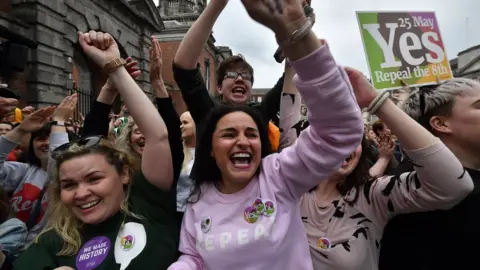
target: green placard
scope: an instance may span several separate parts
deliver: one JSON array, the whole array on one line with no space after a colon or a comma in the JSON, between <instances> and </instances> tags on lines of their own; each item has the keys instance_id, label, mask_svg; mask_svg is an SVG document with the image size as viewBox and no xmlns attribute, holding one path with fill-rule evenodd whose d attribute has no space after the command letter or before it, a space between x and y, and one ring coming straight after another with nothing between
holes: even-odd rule
<instances>
[{"instance_id":1,"label":"green placard","mask_svg":"<svg viewBox=\"0 0 480 270\"><path fill-rule=\"evenodd\" d=\"M402 81L411 86L417 86L435 84L441 81L448 80L453 77L436 18L434 12L356 12L370 73L374 87L378 90L396 89L402 87Z\"/></svg>"}]
</instances>

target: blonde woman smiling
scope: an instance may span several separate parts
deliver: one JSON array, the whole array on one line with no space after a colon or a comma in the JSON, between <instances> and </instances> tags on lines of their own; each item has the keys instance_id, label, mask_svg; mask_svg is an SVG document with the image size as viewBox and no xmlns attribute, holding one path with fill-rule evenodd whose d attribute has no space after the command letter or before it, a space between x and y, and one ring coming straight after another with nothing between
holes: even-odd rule
<instances>
[{"instance_id":1,"label":"blonde woman smiling","mask_svg":"<svg viewBox=\"0 0 480 270\"><path fill-rule=\"evenodd\" d=\"M173 178L172 162L167 130L164 122L151 102L129 75L122 63L117 45L110 35L91 31L87 33L79 33L79 41L86 54L98 65L104 67L110 79L126 103L132 116L144 135L145 141L142 156L140 174L132 164L128 154L113 147L109 141L98 137L83 138L76 142L64 144L55 150L53 155L56 160L56 175L50 191L51 198L49 212L50 218L45 230L36 241L14 264L15 269L41 270L48 269L76 269L80 270L95 269L148 269L154 261L156 269L165 269L176 259L179 229L175 217L176 213L175 200L170 192Z\"/></svg>"}]
</instances>

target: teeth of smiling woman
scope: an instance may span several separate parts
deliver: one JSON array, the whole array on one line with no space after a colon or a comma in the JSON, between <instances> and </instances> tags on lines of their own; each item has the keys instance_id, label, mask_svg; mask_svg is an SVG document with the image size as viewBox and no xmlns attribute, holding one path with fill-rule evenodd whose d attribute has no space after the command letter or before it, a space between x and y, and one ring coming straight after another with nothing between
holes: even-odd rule
<instances>
[{"instance_id":1,"label":"teeth of smiling woman","mask_svg":"<svg viewBox=\"0 0 480 270\"><path fill-rule=\"evenodd\" d=\"M98 204L99 202L99 200L95 201L93 201L83 205L78 206L82 209L87 209L92 207Z\"/></svg>"},{"instance_id":2,"label":"teeth of smiling woman","mask_svg":"<svg viewBox=\"0 0 480 270\"><path fill-rule=\"evenodd\" d=\"M233 155L232 158L249 158L252 156L248 153L237 153Z\"/></svg>"},{"instance_id":3,"label":"teeth of smiling woman","mask_svg":"<svg viewBox=\"0 0 480 270\"><path fill-rule=\"evenodd\" d=\"M251 160L251 154L249 153L237 153L232 155L231 160L233 163L234 164L238 166L247 166L250 164Z\"/></svg>"}]
</instances>

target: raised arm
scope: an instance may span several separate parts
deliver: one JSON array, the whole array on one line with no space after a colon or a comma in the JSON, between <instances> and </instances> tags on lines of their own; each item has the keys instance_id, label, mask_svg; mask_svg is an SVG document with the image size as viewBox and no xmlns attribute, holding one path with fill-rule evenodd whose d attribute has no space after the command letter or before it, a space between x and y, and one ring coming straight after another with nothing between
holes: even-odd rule
<instances>
[{"instance_id":1,"label":"raised arm","mask_svg":"<svg viewBox=\"0 0 480 270\"><path fill-rule=\"evenodd\" d=\"M170 147L172 158L174 181L178 180L181 171L184 158L183 146L180 127L181 125L180 119L173 105L172 99L170 98L164 83L161 71L163 66L162 55L160 44L157 40L152 40L152 47L149 52L150 64L150 80L156 96L157 109L161 117L163 118L167 128Z\"/></svg>"},{"instance_id":2,"label":"raised arm","mask_svg":"<svg viewBox=\"0 0 480 270\"><path fill-rule=\"evenodd\" d=\"M0 180L1 178L0 185L8 192L14 190L25 175L30 165L17 162L5 162L8 153L16 147L22 138L31 133L40 130L48 121L50 117L55 110L55 107L52 106L40 109L31 114L24 119L21 124L5 135L0 138ZM42 162L42 168L46 170L47 164Z\"/></svg>"},{"instance_id":3,"label":"raised arm","mask_svg":"<svg viewBox=\"0 0 480 270\"><path fill-rule=\"evenodd\" d=\"M321 43L312 31L308 32L302 39L294 43L283 44L291 38L292 33L306 25L307 21L300 2L293 0L283 1L283 15L271 15L268 8L265 8L263 2L251 0L242 0L249 13L256 20L270 28L275 32L278 43L283 45L284 53L298 74L293 78L309 112L310 127L303 131L294 146L284 149L281 153L268 156L262 162L262 175L269 175L265 180L278 179L270 182L272 188L293 200L297 200L307 191L316 185L320 179L326 179L333 170L339 167L341 163L360 143L363 136L363 122L360 110L356 102L354 94L344 70L336 65L327 45Z\"/></svg>"},{"instance_id":4,"label":"raised arm","mask_svg":"<svg viewBox=\"0 0 480 270\"><path fill-rule=\"evenodd\" d=\"M10 98L0 97L0 119L6 116L14 111L18 103L18 100L14 98ZM0 87L1 89L1 85Z\"/></svg>"},{"instance_id":5,"label":"raised arm","mask_svg":"<svg viewBox=\"0 0 480 270\"><path fill-rule=\"evenodd\" d=\"M191 114L193 119L197 126L201 125L206 116L215 105L214 102L210 96L201 72L197 65L198 60L200 56L204 46L208 39L214 25L217 19L229 0L217 0L215 1L210 1L205 9L200 16L190 28L180 44L175 56L172 67L175 80L182 94L184 100Z\"/></svg>"},{"instance_id":6,"label":"raised arm","mask_svg":"<svg viewBox=\"0 0 480 270\"><path fill-rule=\"evenodd\" d=\"M152 103L135 82L124 67L120 66L112 71L109 69L109 78L119 93L125 101L129 111L145 138L145 146L142 157L142 163L141 167L146 179L158 188L165 190L170 190L173 178L172 162L167 130L163 120ZM85 53L99 66L103 67L115 60L120 58L119 49L114 39L108 34L92 31L88 33L79 33L79 41Z\"/></svg>"},{"instance_id":7,"label":"raised arm","mask_svg":"<svg viewBox=\"0 0 480 270\"><path fill-rule=\"evenodd\" d=\"M102 88L96 100L93 104L92 109L88 112L86 117L84 121L83 132L82 136L89 136L100 135L108 137L109 131L110 113L112 109L112 104L113 104L118 93L109 79L107 79L106 83ZM138 69L136 61L133 61L131 57L126 59L127 63L125 67L131 76L135 79L140 75L140 71Z\"/></svg>"},{"instance_id":8,"label":"raised arm","mask_svg":"<svg viewBox=\"0 0 480 270\"><path fill-rule=\"evenodd\" d=\"M373 177L379 177L383 176L390 162L394 159L393 152L395 148L395 142L391 140L390 136L380 141L378 147L378 157L376 162L369 170L370 175Z\"/></svg>"},{"instance_id":9,"label":"raised arm","mask_svg":"<svg viewBox=\"0 0 480 270\"><path fill-rule=\"evenodd\" d=\"M407 155L414 165L415 172L407 173L397 177L382 178L364 187L364 194L369 196L366 200L366 204L373 204L374 216L385 224L387 220L392 214L443 209L448 209L458 203L472 191L473 187L472 179L455 156L442 142L405 113L388 98L382 103L382 99L379 99L379 107L375 114L391 129L392 133L396 135ZM361 105L365 108L375 97L378 93L358 70L347 69L351 81L357 95L363 99L371 101Z\"/></svg>"},{"instance_id":10,"label":"raised arm","mask_svg":"<svg viewBox=\"0 0 480 270\"><path fill-rule=\"evenodd\" d=\"M29 165L25 163L9 161L7 161L8 154L19 145L20 141L28 134L20 131L18 126L5 135L0 137L0 186L7 192L11 192L16 189L22 179L25 175L28 169Z\"/></svg>"},{"instance_id":11,"label":"raised arm","mask_svg":"<svg viewBox=\"0 0 480 270\"><path fill-rule=\"evenodd\" d=\"M309 120L310 126L301 133L295 145L283 150L280 154L265 158L264 164L268 162L271 166L265 166L265 172L276 176L271 178L284 180L272 182L278 191L287 191L289 196L293 199L298 199L306 192L317 184L319 180L327 178L333 170L338 168L343 160L359 145L363 136L363 123L360 110L357 104L348 79L343 69L337 66L330 53L327 44L323 46L304 58L291 62L292 66L297 70L297 75L294 80L309 112ZM312 42L318 42L313 35Z\"/></svg>"},{"instance_id":12,"label":"raised arm","mask_svg":"<svg viewBox=\"0 0 480 270\"><path fill-rule=\"evenodd\" d=\"M204 47L203 45L207 42L216 21L228 2L228 0L218 0L214 1L210 1L203 12L191 27L181 42L175 55L174 62L180 68L192 70L196 68L199 57L200 57Z\"/></svg>"}]
</instances>

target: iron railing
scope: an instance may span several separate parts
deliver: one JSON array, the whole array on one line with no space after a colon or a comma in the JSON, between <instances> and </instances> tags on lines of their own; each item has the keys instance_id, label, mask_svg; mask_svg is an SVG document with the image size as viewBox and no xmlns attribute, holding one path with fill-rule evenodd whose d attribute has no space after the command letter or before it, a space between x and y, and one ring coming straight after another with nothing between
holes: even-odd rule
<instances>
[{"instance_id":1,"label":"iron railing","mask_svg":"<svg viewBox=\"0 0 480 270\"><path fill-rule=\"evenodd\" d=\"M95 100L95 96L92 93L92 91L80 89L81 88L70 89L70 94L73 95L71 94L77 93L78 95L78 99L77 108L74 113L73 119L76 120L81 120L83 115L84 117L91 109Z\"/></svg>"}]
</instances>

